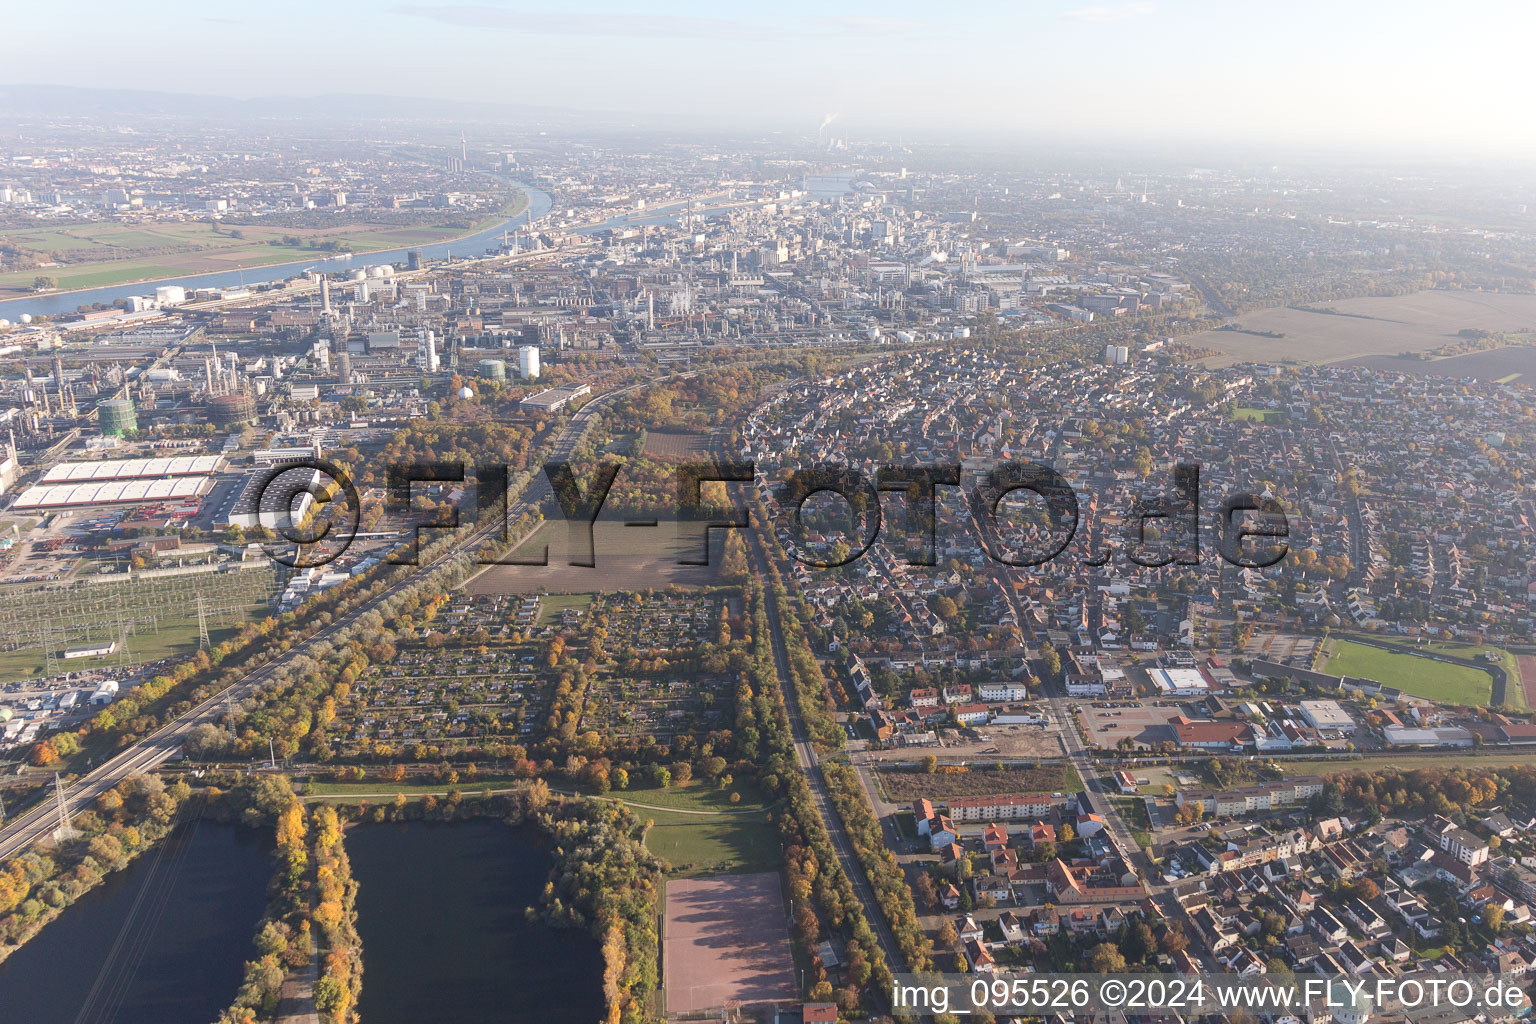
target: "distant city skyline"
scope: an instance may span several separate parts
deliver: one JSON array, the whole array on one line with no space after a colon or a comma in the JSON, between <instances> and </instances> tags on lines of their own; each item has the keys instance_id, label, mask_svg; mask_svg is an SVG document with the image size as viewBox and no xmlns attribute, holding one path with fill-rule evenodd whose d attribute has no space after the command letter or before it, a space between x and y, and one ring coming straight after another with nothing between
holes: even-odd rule
<instances>
[{"instance_id":1,"label":"distant city skyline","mask_svg":"<svg viewBox=\"0 0 1536 1024\"><path fill-rule=\"evenodd\" d=\"M320 6L281 0L256 8L182 3L112 5L101 0L70 0L10 12L6 81L250 97L358 93L514 103L812 133L827 114L854 137L994 138L1009 146L1035 138L1113 145L1155 143L1383 150L1446 158L1536 156L1536 133L1529 132L1523 44L1536 28L1536 9L1516 3L1325 4L1310 0L1267 8L1211 2L1036 0L1020 4L976 3L957 11L903 0L825 5L796 0L731 13L714 4L676 0L636 7L563 10L553 4L330 1Z\"/></svg>"}]
</instances>

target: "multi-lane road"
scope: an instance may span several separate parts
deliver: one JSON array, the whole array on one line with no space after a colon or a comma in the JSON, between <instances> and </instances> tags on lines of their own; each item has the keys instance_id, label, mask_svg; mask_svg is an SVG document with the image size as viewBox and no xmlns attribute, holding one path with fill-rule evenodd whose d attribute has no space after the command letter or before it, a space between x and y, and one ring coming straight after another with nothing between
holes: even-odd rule
<instances>
[{"instance_id":1,"label":"multi-lane road","mask_svg":"<svg viewBox=\"0 0 1536 1024\"><path fill-rule=\"evenodd\" d=\"M212 696L157 731L120 752L76 780L65 792L66 812L72 816L125 778L152 770L177 755L189 732L200 724L214 723L229 703L248 698L281 667L319 643L339 633L384 601L396 589L426 581L436 567L423 564L398 579L391 588L369 599L233 685ZM12 856L53 833L59 824L56 802L49 800L8 821L0 833L0 858ZM597 412L616 397L673 378L668 376L611 390L593 398L571 417L548 455L555 460L570 457ZM514 522L527 510L538 507L551 492L545 474L537 474L516 501L509 501L507 522ZM494 522L477 529L460 546L470 551L500 536L503 526Z\"/></svg>"}]
</instances>

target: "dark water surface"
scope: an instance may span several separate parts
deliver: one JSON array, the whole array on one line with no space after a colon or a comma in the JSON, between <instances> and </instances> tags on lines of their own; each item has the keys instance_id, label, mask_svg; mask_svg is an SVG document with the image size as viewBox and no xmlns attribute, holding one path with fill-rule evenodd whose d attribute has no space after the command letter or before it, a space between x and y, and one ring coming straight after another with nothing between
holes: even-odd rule
<instances>
[{"instance_id":1,"label":"dark water surface","mask_svg":"<svg viewBox=\"0 0 1536 1024\"><path fill-rule=\"evenodd\" d=\"M525 918L524 907L538 904L552 863L551 852L537 832L487 819L452 823L366 824L349 829L345 844L360 887L357 906L365 969L358 1011L364 1024L598 1024L603 1014L600 949L586 929L558 929Z\"/></svg>"},{"instance_id":2,"label":"dark water surface","mask_svg":"<svg viewBox=\"0 0 1536 1024\"><path fill-rule=\"evenodd\" d=\"M209 1024L229 1005L239 989L245 961L254 956L253 935L265 906L265 893L272 866L268 835L230 825L193 821L179 827L165 843L135 860L66 910L0 966L0 1023L23 1024Z\"/></svg>"}]
</instances>

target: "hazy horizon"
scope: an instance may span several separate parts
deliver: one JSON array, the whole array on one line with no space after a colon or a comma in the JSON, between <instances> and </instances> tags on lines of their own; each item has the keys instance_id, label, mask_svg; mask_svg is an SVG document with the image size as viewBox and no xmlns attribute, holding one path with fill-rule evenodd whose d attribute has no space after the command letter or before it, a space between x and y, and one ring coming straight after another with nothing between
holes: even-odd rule
<instances>
[{"instance_id":1,"label":"hazy horizon","mask_svg":"<svg viewBox=\"0 0 1536 1024\"><path fill-rule=\"evenodd\" d=\"M1454 19L1427 4L1291 5L1283 11L1233 8L1211 2L1085 2L1045 0L1025 5L975 4L959 12L908 2L814 5L797 0L738 16L698 2L652 3L644 14L590 8L565 12L546 4L332 2L320 8L279 0L262 8L109 5L96 0L69 0L61 5L17 10L10 19L14 47L4 76L10 82L234 97L300 97L331 93L402 95L442 101L486 101L809 133L826 118L854 138L888 134L1009 141L1046 138L1089 145L1151 144L1409 152L1441 160L1536 156L1536 133L1515 130L1526 118L1520 47L1536 25L1536 9L1505 3L1463 4Z\"/></svg>"}]
</instances>

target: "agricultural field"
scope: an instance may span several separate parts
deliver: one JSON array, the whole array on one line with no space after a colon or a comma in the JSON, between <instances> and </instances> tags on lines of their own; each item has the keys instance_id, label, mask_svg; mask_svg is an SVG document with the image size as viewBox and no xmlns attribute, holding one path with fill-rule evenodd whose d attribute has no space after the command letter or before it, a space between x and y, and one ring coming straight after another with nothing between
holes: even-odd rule
<instances>
[{"instance_id":1,"label":"agricultural field","mask_svg":"<svg viewBox=\"0 0 1536 1024\"><path fill-rule=\"evenodd\" d=\"M593 566L570 565L569 527L563 522L544 522L509 557L532 559L542 558L547 547L547 565L492 565L464 583L463 589L470 594L546 593L589 594L672 586L703 587L717 583L724 549L721 531L712 531L709 566L679 564L682 557L702 558L704 541L680 536L676 522L664 521L649 527L631 527L601 518L593 527Z\"/></svg>"},{"instance_id":2,"label":"agricultural field","mask_svg":"<svg viewBox=\"0 0 1536 1024\"><path fill-rule=\"evenodd\" d=\"M1204 331L1178 338L1178 342L1223 353L1202 361L1212 367L1251 361L1335 364L1370 357L1394 357L1403 352L1425 352L1455 341L1459 330L1520 331L1536 326L1536 295L1477 292L1425 291L1403 296L1359 298L1330 302L1325 308L1333 313L1278 307L1247 313L1238 318L1244 331L1273 333L1282 337L1263 337L1231 330ZM1414 360L1400 360L1404 367L1416 365Z\"/></svg>"},{"instance_id":3,"label":"agricultural field","mask_svg":"<svg viewBox=\"0 0 1536 1024\"><path fill-rule=\"evenodd\" d=\"M1045 765L1033 768L968 766L962 770L952 766L942 768L931 774L919 769L879 768L877 775L886 799L894 803L908 803L923 798L940 800L955 797L1021 793L1081 792L1083 787L1076 771L1070 765Z\"/></svg>"},{"instance_id":4,"label":"agricultural field","mask_svg":"<svg viewBox=\"0 0 1536 1024\"><path fill-rule=\"evenodd\" d=\"M1375 356L1352 361L1347 365L1357 365L1380 371L1458 378L1474 378L1485 381L1504 383L1518 382L1524 385L1536 384L1536 345L1519 345L1434 359L1414 359L1389 356Z\"/></svg>"},{"instance_id":5,"label":"agricultural field","mask_svg":"<svg viewBox=\"0 0 1536 1024\"><path fill-rule=\"evenodd\" d=\"M1331 640L1321 670L1333 674L1353 676L1374 680L1416 696L1456 704L1487 705L1492 697L1492 677L1486 672L1465 666L1445 663L1405 652L1388 651L1345 640Z\"/></svg>"}]
</instances>

